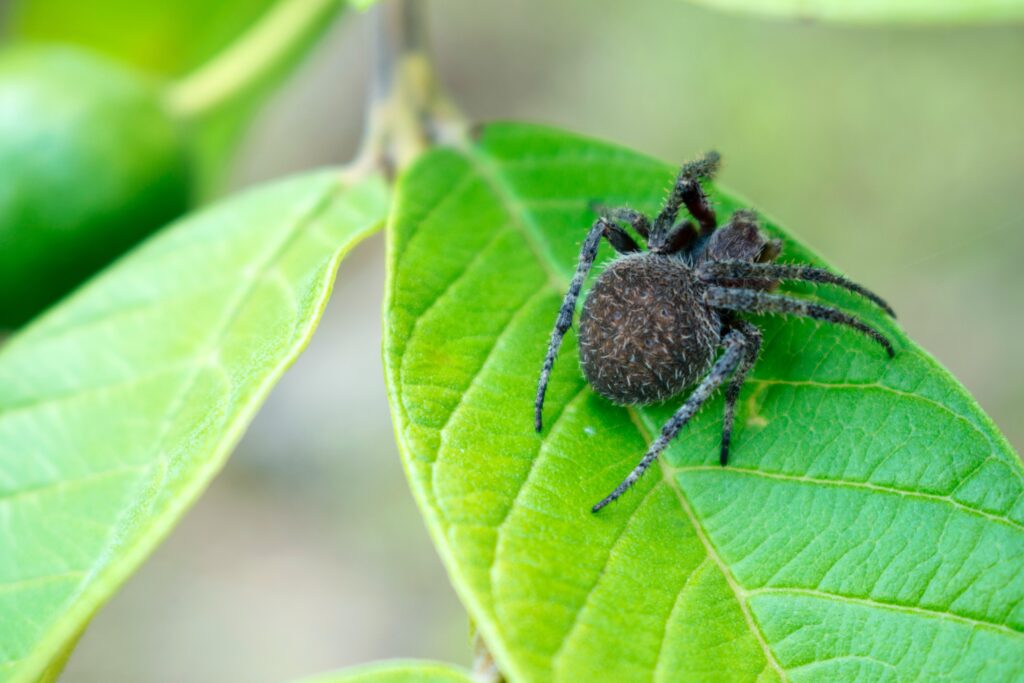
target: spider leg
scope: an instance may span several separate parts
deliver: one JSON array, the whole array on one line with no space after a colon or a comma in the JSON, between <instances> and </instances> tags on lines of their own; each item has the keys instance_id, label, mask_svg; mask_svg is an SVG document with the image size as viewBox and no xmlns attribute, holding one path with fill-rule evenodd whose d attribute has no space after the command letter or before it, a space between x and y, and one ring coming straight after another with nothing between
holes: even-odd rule
<instances>
[{"instance_id":1,"label":"spider leg","mask_svg":"<svg viewBox=\"0 0 1024 683\"><path fill-rule=\"evenodd\" d=\"M760 330L756 325L743 320L735 319L732 323L743 335L747 341L745 353L733 374L725 393L725 401L722 438L720 453L720 464L726 466L734 421L736 404L743 385L749 372L757 360L762 343L762 335Z\"/></svg>"},{"instance_id":2,"label":"spider leg","mask_svg":"<svg viewBox=\"0 0 1024 683\"><path fill-rule=\"evenodd\" d=\"M603 236L607 238L614 248L622 252L622 247L628 248L632 244L631 252L640 249L624 230L602 217L595 221L584 240L574 276L563 299L549 343L539 379L535 402L535 431L540 432L542 428L542 413L544 400L552 369L560 346L566 333L572 324L576 304L582 285L592 266Z\"/></svg>"},{"instance_id":3,"label":"spider leg","mask_svg":"<svg viewBox=\"0 0 1024 683\"><path fill-rule=\"evenodd\" d=\"M841 276L819 268L798 264L754 263L731 260L727 261L707 262L700 265L697 270L698 277L711 283L722 284L720 280L795 280L836 285L867 298L895 318L895 313L886 301L869 290Z\"/></svg>"},{"instance_id":4,"label":"spider leg","mask_svg":"<svg viewBox=\"0 0 1024 683\"><path fill-rule=\"evenodd\" d=\"M635 231L645 239L649 238L650 228L649 221L646 215L636 210L626 207L607 208L599 207L599 211L601 215L610 221L622 221L631 225Z\"/></svg>"},{"instance_id":5,"label":"spider leg","mask_svg":"<svg viewBox=\"0 0 1024 683\"><path fill-rule=\"evenodd\" d=\"M696 227L692 222L687 220L679 223L670 231L661 252L670 254L689 251L696 242L698 238L698 233Z\"/></svg>"},{"instance_id":6,"label":"spider leg","mask_svg":"<svg viewBox=\"0 0 1024 683\"><path fill-rule=\"evenodd\" d=\"M699 179L710 179L717 170L721 157L715 152L709 152L700 158L686 164L682 167L661 211L657 217L651 231L653 244L649 245L653 249L659 249L663 246L669 231L675 222L681 205L685 205L688 211L697 222L700 228L700 237L710 235L717 225L716 217L706 194L700 184Z\"/></svg>"},{"instance_id":7,"label":"spider leg","mask_svg":"<svg viewBox=\"0 0 1024 683\"><path fill-rule=\"evenodd\" d=\"M642 250L635 240L622 228L609 222L606 222L604 236L618 253L623 254L638 252Z\"/></svg>"},{"instance_id":8,"label":"spider leg","mask_svg":"<svg viewBox=\"0 0 1024 683\"><path fill-rule=\"evenodd\" d=\"M737 328L727 333L722 342L724 351L714 364L709 372L693 391L684 403L664 425L659 436L650 446L638 464L616 489L593 507L592 512L597 512L624 494L644 473L718 387L722 385L741 363L746 353L747 338Z\"/></svg>"},{"instance_id":9,"label":"spider leg","mask_svg":"<svg viewBox=\"0 0 1024 683\"><path fill-rule=\"evenodd\" d=\"M874 328L854 317L835 308L785 296L765 293L757 290L711 286L705 292L704 299L707 304L716 308L753 313L773 313L788 314L825 321L850 327L868 336L885 348L890 358L895 355L892 345L888 339Z\"/></svg>"}]
</instances>

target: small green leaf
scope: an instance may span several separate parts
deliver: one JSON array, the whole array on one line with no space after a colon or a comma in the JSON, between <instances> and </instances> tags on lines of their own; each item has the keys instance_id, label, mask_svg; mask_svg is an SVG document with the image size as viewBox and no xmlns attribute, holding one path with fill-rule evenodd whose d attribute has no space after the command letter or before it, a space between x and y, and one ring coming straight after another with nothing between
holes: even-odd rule
<instances>
[{"instance_id":1,"label":"small green leaf","mask_svg":"<svg viewBox=\"0 0 1024 683\"><path fill-rule=\"evenodd\" d=\"M628 205L653 214L677 169L627 150L545 129L506 124L485 129L478 145L429 152L400 181L391 229L384 354L392 409L408 477L448 572L503 672L515 681L1020 680L1024 673L1024 474L1017 456L963 388L880 312L849 294L823 286L790 288L855 312L893 338L898 354L890 361L876 344L853 332L800 319L758 319L766 338L762 356L742 395L729 467L717 465L722 419L721 397L707 404L646 477L622 499L595 516L589 508L621 482L681 400L635 410L616 407L592 393L581 376L574 333L567 337L549 389L544 433L532 429L532 402L551 327L593 215L590 204ZM784 239L783 261L822 262L770 222L766 229ZM744 204L715 190L720 216Z\"/></svg>"},{"instance_id":2,"label":"small green leaf","mask_svg":"<svg viewBox=\"0 0 1024 683\"><path fill-rule=\"evenodd\" d=\"M229 164L233 149L261 104L300 62L347 3L343 0L229 0L212 4L204 0L161 0L140 3L133 0L101 0L84 4L75 0L20 0L12 6L10 34L20 40L69 43L84 46L142 69L168 83L166 97L169 108L187 124L201 196L210 196L222 189L224 172Z\"/></svg>"},{"instance_id":3,"label":"small green leaf","mask_svg":"<svg viewBox=\"0 0 1024 683\"><path fill-rule=\"evenodd\" d=\"M34 41L71 43L87 47L156 74L178 77L196 68L213 57L259 19L262 14L279 0L219 0L212 4L207 0L93 0L89 2L78 0L12 0L8 30L13 36Z\"/></svg>"},{"instance_id":4,"label":"small green leaf","mask_svg":"<svg viewBox=\"0 0 1024 683\"><path fill-rule=\"evenodd\" d=\"M332 169L279 182L222 203L166 228L0 348L0 615L0 680L33 681L159 542L216 473L274 383L307 344L325 305L338 263L346 251L381 224L387 207L387 188L376 176L351 185Z\"/></svg>"},{"instance_id":5,"label":"small green leaf","mask_svg":"<svg viewBox=\"0 0 1024 683\"><path fill-rule=\"evenodd\" d=\"M1024 19L1024 1L1020 0L688 0L694 3L724 10L796 19L809 19L861 23L941 23L945 24L1018 22Z\"/></svg>"},{"instance_id":6,"label":"small green leaf","mask_svg":"<svg viewBox=\"0 0 1024 683\"><path fill-rule=\"evenodd\" d=\"M180 117L188 122L195 138L196 157L195 161L205 195L217 191L231 152L254 114L265 99L301 61L346 4L345 0L280 0L267 10L257 23L214 58L167 88L167 104Z\"/></svg>"},{"instance_id":7,"label":"small green leaf","mask_svg":"<svg viewBox=\"0 0 1024 683\"><path fill-rule=\"evenodd\" d=\"M444 663L420 660L394 660L365 665L338 672L325 674L308 679L303 679L300 683L473 683L473 679L465 669Z\"/></svg>"}]
</instances>

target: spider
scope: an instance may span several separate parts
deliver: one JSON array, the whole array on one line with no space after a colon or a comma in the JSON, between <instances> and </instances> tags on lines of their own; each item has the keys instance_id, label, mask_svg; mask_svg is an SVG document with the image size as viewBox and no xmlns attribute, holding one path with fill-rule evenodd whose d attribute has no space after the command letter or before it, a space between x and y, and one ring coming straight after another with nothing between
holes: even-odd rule
<instances>
[{"instance_id":1,"label":"spider","mask_svg":"<svg viewBox=\"0 0 1024 683\"><path fill-rule=\"evenodd\" d=\"M641 460L618 487L591 509L595 513L628 491L716 390L727 382L720 454L721 466L727 463L736 403L746 377L758 358L763 338L760 329L737 313L771 313L795 315L851 327L881 345L891 359L895 352L889 340L874 328L839 309L771 292L782 279L836 285L865 297L894 317L889 305L875 294L845 278L822 269L799 264L773 263L781 251L781 241L766 238L759 228L756 214L750 210L737 210L721 228L700 180L711 180L719 165L719 154L712 152L682 166L663 208L651 224L646 215L627 207L607 210L594 222L583 243L576 269L559 311L540 375L534 406L535 431L541 432L544 399L554 361L567 330L571 326L580 290L591 268L602 238L607 239L618 254L598 277L583 306L578 335L580 361L585 378L597 393L618 405L643 405L667 400L699 380L690 395L664 426ZM617 223L628 223L646 242L646 251ZM693 220L676 220L683 205Z\"/></svg>"}]
</instances>

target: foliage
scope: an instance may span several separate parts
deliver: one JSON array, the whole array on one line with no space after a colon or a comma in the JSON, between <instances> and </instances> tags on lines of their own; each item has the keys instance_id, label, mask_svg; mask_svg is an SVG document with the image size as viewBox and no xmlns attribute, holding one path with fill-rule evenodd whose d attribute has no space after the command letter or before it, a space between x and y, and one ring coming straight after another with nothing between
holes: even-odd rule
<instances>
[{"instance_id":1,"label":"foliage","mask_svg":"<svg viewBox=\"0 0 1024 683\"><path fill-rule=\"evenodd\" d=\"M766 347L743 396L729 468L717 465L722 399L707 405L635 491L597 516L588 510L627 474L676 404L623 410L595 396L580 375L573 336L568 337L553 378L543 435L533 433L531 403L547 340L595 201L654 212L675 169L626 150L544 129L505 124L486 128L478 145L433 151L421 159L399 185L389 236L391 248L385 347L389 390L407 474L454 584L504 671L514 680L744 680L951 677L958 680L1010 680L1024 676L1024 489L1019 459L964 390L889 319L853 296L827 289L792 288L859 313L895 339L898 356L890 362L874 343L852 332L798 320L765 320ZM821 264L821 260L769 222L769 230L785 240L784 260ZM719 190L714 195L723 215L744 204Z\"/></svg>"},{"instance_id":2,"label":"foliage","mask_svg":"<svg viewBox=\"0 0 1024 683\"><path fill-rule=\"evenodd\" d=\"M0 328L17 326L59 298L92 273L146 235L187 209L192 184L183 137L152 84L116 63L76 49L57 48L10 48L0 54L0 203L0 302Z\"/></svg>"},{"instance_id":3,"label":"foliage","mask_svg":"<svg viewBox=\"0 0 1024 683\"><path fill-rule=\"evenodd\" d=\"M259 108L272 92L301 62L346 4L343 0L278 0L257 23L214 58L184 77L170 84L166 93L169 105L187 125L192 134L199 188L204 197L218 194L223 188L223 180L232 152Z\"/></svg>"},{"instance_id":4,"label":"foliage","mask_svg":"<svg viewBox=\"0 0 1024 683\"><path fill-rule=\"evenodd\" d=\"M908 23L912 24L939 23L954 24L1011 22L1024 20L1024 3L1020 0L776 0L689 0L698 4L725 10L754 13L793 19L813 19L861 23Z\"/></svg>"},{"instance_id":5,"label":"foliage","mask_svg":"<svg viewBox=\"0 0 1024 683\"><path fill-rule=\"evenodd\" d=\"M276 0L224 0L214 3L204 0L152 0L142 3L131 0L93 0L85 4L79 0L11 0L9 30L13 36L37 42L74 44L91 49L154 74L166 77L184 76L213 58L273 6Z\"/></svg>"},{"instance_id":6,"label":"foliage","mask_svg":"<svg viewBox=\"0 0 1024 683\"><path fill-rule=\"evenodd\" d=\"M392 411L411 487L458 594L508 680L1016 680L1024 677L1024 473L1014 452L962 387L886 318L863 301L826 287L792 286L792 291L851 309L883 329L898 345L894 361L854 332L797 320L766 320L763 356L743 395L729 468L717 466L722 398L707 405L636 489L597 516L589 511L630 469L676 404L619 409L596 397L581 378L571 333L554 374L542 435L532 432L531 406L537 371L594 202L655 210L675 169L633 152L552 130L507 123L482 129L480 139L430 151L399 175L396 205L391 208L384 353ZM391 189L366 167L375 156L404 159L434 135L452 139L451 112L421 111L442 101L419 47L395 60L377 101L364 165L303 175L251 191L174 222L116 261L123 250L220 188L236 141L261 104L301 60L343 6L366 7L374 0L155 0L14 0L7 34L17 42L61 42L64 47L16 47L0 59L0 327L27 319L108 262L114 263L0 346L0 681L55 681L91 617L160 542L220 468L271 388L310 340L344 253L385 221ZM865 22L996 22L1024 18L1019 0L806 0L695 0L710 5L779 16ZM468 671L432 662L398 660L325 675L312 683L467 683ZM784 260L822 264L822 260L768 220L767 229L785 240ZM713 190L723 214L746 204L725 191ZM429 95L399 91L417 81Z\"/></svg>"},{"instance_id":7,"label":"foliage","mask_svg":"<svg viewBox=\"0 0 1024 683\"><path fill-rule=\"evenodd\" d=\"M385 185L376 177L350 185L335 169L279 182L218 205L170 227L6 343L0 352L0 537L0 654L0 679L33 680L160 541L218 470L272 386L308 342L325 305L338 263L350 247L381 225L387 206Z\"/></svg>"},{"instance_id":8,"label":"foliage","mask_svg":"<svg viewBox=\"0 0 1024 683\"><path fill-rule=\"evenodd\" d=\"M267 95L296 65L344 5L343 0L282 0L271 7L266 0L239 0L218 4L211 14L209 3L124 3L119 0L83 4L46 0L13 6L11 34L18 42L59 41L79 45L8 49L0 59L0 238L6 247L0 257L0 328L12 328L24 322L153 230L185 212L196 198L209 196L221 187L231 150Z\"/></svg>"},{"instance_id":9,"label":"foliage","mask_svg":"<svg viewBox=\"0 0 1024 683\"><path fill-rule=\"evenodd\" d=\"M230 154L261 104L296 66L346 3L342 0L227 0L213 4L200 0L158 0L141 4L130 0L103 0L87 3L70 0L14 0L8 35L19 41L74 44L104 54L147 73L165 83L170 107L187 124L198 178L197 185L204 196L220 191Z\"/></svg>"}]
</instances>

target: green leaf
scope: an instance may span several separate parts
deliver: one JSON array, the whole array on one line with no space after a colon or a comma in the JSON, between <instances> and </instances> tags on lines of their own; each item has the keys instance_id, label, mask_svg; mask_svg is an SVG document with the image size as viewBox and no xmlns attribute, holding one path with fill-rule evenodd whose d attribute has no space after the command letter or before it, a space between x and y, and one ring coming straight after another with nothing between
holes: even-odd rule
<instances>
[{"instance_id":1,"label":"green leaf","mask_svg":"<svg viewBox=\"0 0 1024 683\"><path fill-rule=\"evenodd\" d=\"M157 89L136 73L116 63L83 50L64 47L20 48L0 50L0 313L0 328L17 326L42 310L145 236L186 211L192 191L187 149L177 123L168 115Z\"/></svg>"},{"instance_id":2,"label":"green leaf","mask_svg":"<svg viewBox=\"0 0 1024 683\"><path fill-rule=\"evenodd\" d=\"M168 76L182 75L198 67L213 57L259 19L264 12L274 6L276 0L220 0L214 4L206 0L93 0L87 3L76 0L13 0L9 10L9 33L16 37L34 41L72 43L90 48L153 73Z\"/></svg>"},{"instance_id":3,"label":"green leaf","mask_svg":"<svg viewBox=\"0 0 1024 683\"><path fill-rule=\"evenodd\" d=\"M239 196L172 225L115 264L66 301L7 342L0 352L0 615L0 680L33 681L162 539L217 472L272 386L308 342L325 305L338 263L346 251L381 224L387 205L387 187L376 177L349 184L336 169L279 182Z\"/></svg>"},{"instance_id":4,"label":"green leaf","mask_svg":"<svg viewBox=\"0 0 1024 683\"><path fill-rule=\"evenodd\" d=\"M421 660L395 660L360 666L339 672L327 674L304 680L300 683L472 683L473 679L467 670L443 663Z\"/></svg>"},{"instance_id":5,"label":"green leaf","mask_svg":"<svg viewBox=\"0 0 1024 683\"><path fill-rule=\"evenodd\" d=\"M729 11L760 14L790 19L809 19L861 23L939 23L946 24L1016 22L1024 20L1024 1L1020 0L774 0L688 0L693 3Z\"/></svg>"},{"instance_id":6,"label":"green leaf","mask_svg":"<svg viewBox=\"0 0 1024 683\"><path fill-rule=\"evenodd\" d=\"M638 410L615 407L589 390L579 368L574 332L568 336L552 378L541 436L532 430L532 400L551 328L592 216L591 201L655 212L677 169L624 149L554 131L518 125L486 127L479 142L468 148L435 150L424 157L401 179L391 224L384 355L393 414L409 480L452 581L505 675L518 681L1019 680L1024 674L1024 473L1016 455L963 388L882 314L857 298L827 287L790 289L841 306L874 323L893 339L898 355L890 361L874 343L851 331L800 319L759 319L767 343L741 398L729 467L717 465L722 416L721 397L709 402L635 489L596 516L589 508L617 486L682 399ZM821 260L769 222L767 229L784 240L783 260L822 264ZM721 216L744 204L715 190Z\"/></svg>"},{"instance_id":7,"label":"green leaf","mask_svg":"<svg viewBox=\"0 0 1024 683\"><path fill-rule=\"evenodd\" d=\"M237 0L212 3L201 0L158 0L144 3L122 0L103 0L87 3L70 0L21 0L12 6L10 34L21 40L70 43L86 47L131 64L169 82L165 100L174 113L185 122L193 141L194 163L202 196L210 196L220 190L232 151L257 110L275 88L291 73L347 3L343 0Z\"/></svg>"},{"instance_id":8,"label":"green leaf","mask_svg":"<svg viewBox=\"0 0 1024 683\"><path fill-rule=\"evenodd\" d=\"M346 4L345 0L280 0L264 14L256 24L213 59L168 88L167 97L169 107L188 123L195 138L196 157L195 161L205 194L212 194L217 191L231 153L258 107L299 63Z\"/></svg>"}]
</instances>

